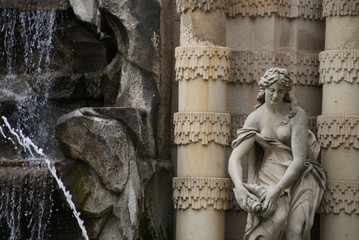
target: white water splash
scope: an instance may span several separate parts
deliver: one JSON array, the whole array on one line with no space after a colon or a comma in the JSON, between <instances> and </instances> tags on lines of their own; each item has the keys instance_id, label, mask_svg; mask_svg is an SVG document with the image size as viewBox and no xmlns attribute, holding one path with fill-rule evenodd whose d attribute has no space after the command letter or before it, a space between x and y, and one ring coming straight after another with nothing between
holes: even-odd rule
<instances>
[{"instance_id":1,"label":"white water splash","mask_svg":"<svg viewBox=\"0 0 359 240\"><path fill-rule=\"evenodd\" d=\"M72 197L70 193L63 184L62 180L58 177L56 169L51 162L46 156L43 152L43 149L35 145L30 138L25 136L21 130L17 131L11 127L6 117L2 116L4 122L6 127L24 149L24 150L29 152L31 156L35 159L34 152L43 158L47 166L55 180L57 184L60 188L64 194L69 205L72 210L75 217L82 232L82 236L87 240L89 240L86 230L84 226L84 221L80 217L80 213L76 209L74 202L72 201ZM0 127L0 131L2 135L6 137L1 126Z\"/></svg>"}]
</instances>

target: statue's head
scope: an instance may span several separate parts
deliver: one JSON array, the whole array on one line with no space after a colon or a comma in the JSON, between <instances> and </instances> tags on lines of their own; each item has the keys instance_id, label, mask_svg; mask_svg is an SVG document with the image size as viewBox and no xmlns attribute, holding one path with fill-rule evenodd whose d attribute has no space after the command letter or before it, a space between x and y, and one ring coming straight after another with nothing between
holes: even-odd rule
<instances>
[{"instance_id":1,"label":"statue's head","mask_svg":"<svg viewBox=\"0 0 359 240\"><path fill-rule=\"evenodd\" d=\"M258 83L258 86L259 84L261 90L266 88L278 81L279 81L282 86L284 86L287 91L291 91L293 84L293 82L290 77L287 69L281 68L270 68L270 69L266 71L264 75L260 79Z\"/></svg>"},{"instance_id":2,"label":"statue's head","mask_svg":"<svg viewBox=\"0 0 359 240\"><path fill-rule=\"evenodd\" d=\"M259 95L258 93L257 99L260 104L255 107L258 107L263 104L264 104L265 100L265 90L271 86L273 84L278 82L285 90L285 95L283 99L283 101L288 102L292 101L292 98L289 93L292 88L293 84L293 82L289 75L288 71L287 69L279 68L270 68L270 69L265 72L265 73L260 79L258 83L260 90Z\"/></svg>"}]
</instances>

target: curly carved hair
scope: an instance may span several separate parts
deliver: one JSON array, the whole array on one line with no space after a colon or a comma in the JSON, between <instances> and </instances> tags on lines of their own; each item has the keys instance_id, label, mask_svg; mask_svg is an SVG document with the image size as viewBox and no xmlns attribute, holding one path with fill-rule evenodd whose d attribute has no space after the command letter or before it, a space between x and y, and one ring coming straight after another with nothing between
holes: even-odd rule
<instances>
[{"instance_id":1,"label":"curly carved hair","mask_svg":"<svg viewBox=\"0 0 359 240\"><path fill-rule=\"evenodd\" d=\"M290 77L289 73L287 69L279 68L271 68L266 71L264 75L260 79L258 83L260 90L257 96L257 101L260 103L254 107L258 108L265 103L265 89L272 85L274 82L280 81L281 85L285 87L286 91L283 101L290 103L290 109L289 113L285 115L283 119L280 122L281 125L286 125L290 120L297 112L297 99L291 94L291 90L293 85L293 81Z\"/></svg>"}]
</instances>

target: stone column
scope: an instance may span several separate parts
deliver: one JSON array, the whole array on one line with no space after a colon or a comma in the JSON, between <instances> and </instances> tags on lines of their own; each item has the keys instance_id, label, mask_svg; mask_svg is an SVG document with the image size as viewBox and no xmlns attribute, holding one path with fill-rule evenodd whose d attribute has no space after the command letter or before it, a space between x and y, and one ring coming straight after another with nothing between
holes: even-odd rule
<instances>
[{"instance_id":1,"label":"stone column","mask_svg":"<svg viewBox=\"0 0 359 240\"><path fill-rule=\"evenodd\" d=\"M225 214L224 210L228 208L228 193L230 186L230 180L226 177L226 147L229 143L230 115L226 113L227 83L229 77L231 52L229 48L223 47L226 43L225 14L222 8L226 6L223 1L206 1L184 0L177 3L178 9L181 15L180 47L176 48L176 78L179 88L179 101L178 108L179 112L174 114L175 134L175 142L178 146L177 161L177 177L173 178L174 204L177 211L176 224L176 239L181 240L193 239L200 240L219 240L224 239L224 230Z\"/></svg>"},{"instance_id":2,"label":"stone column","mask_svg":"<svg viewBox=\"0 0 359 240\"><path fill-rule=\"evenodd\" d=\"M327 189L322 203L321 216L321 240L353 240L358 239L359 233L359 112L359 2L355 0L323 0L323 15L326 19L326 42L325 51L320 53L320 79L323 84L323 96L322 115L318 117L318 138L322 147L322 164L328 173Z\"/></svg>"}]
</instances>

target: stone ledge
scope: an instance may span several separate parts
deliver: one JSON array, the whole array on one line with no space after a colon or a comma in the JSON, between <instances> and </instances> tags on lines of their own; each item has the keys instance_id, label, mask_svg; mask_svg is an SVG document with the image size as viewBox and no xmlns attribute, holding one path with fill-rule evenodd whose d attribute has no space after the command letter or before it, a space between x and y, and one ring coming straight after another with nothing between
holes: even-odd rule
<instances>
[{"instance_id":1,"label":"stone ledge","mask_svg":"<svg viewBox=\"0 0 359 240\"><path fill-rule=\"evenodd\" d=\"M230 140L230 114L222 113L200 112L182 112L174 114L174 122L175 126L174 135L174 142L179 145L200 142L205 145L212 141L219 144L224 145L228 145Z\"/></svg>"},{"instance_id":2,"label":"stone ledge","mask_svg":"<svg viewBox=\"0 0 359 240\"><path fill-rule=\"evenodd\" d=\"M195 80L199 78L206 80L220 80L227 81L229 80L230 70L231 50L230 48L215 46L200 46L188 45L177 47L175 50L176 63L175 64L176 76L176 80Z\"/></svg>"},{"instance_id":3,"label":"stone ledge","mask_svg":"<svg viewBox=\"0 0 359 240\"><path fill-rule=\"evenodd\" d=\"M231 180L228 178L220 178L198 177L174 177L173 180L173 194L174 208L180 210L193 209L198 210L203 209L207 209L208 207L212 207L217 210L227 210L229 207L229 192L231 185Z\"/></svg>"},{"instance_id":4,"label":"stone ledge","mask_svg":"<svg viewBox=\"0 0 359 240\"><path fill-rule=\"evenodd\" d=\"M322 148L336 148L343 147L346 149L354 148L352 149L359 149L359 115L322 115L317 117L318 135L318 140Z\"/></svg>"}]
</instances>

